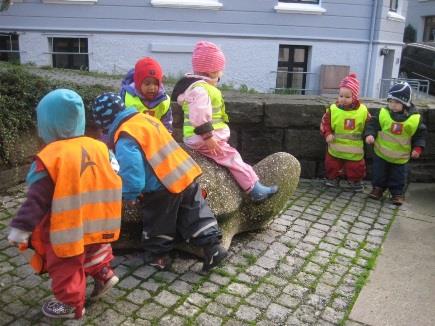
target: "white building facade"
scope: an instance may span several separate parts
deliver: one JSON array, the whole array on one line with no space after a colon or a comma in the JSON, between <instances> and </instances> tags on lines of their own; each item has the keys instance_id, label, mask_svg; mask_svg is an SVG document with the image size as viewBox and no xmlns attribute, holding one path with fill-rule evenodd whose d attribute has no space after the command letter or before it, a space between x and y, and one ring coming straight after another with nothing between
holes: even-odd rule
<instances>
[{"instance_id":1,"label":"white building facade","mask_svg":"<svg viewBox=\"0 0 435 326\"><path fill-rule=\"evenodd\" d=\"M208 40L221 46L227 58L227 65L222 82L237 87L243 86L265 92L284 89L303 94L320 94L322 87L321 66L348 66L350 71L356 72L361 82L362 96L378 97L381 79L398 77L399 67L407 6L407 0L296 0L292 1L260 0L23 0L16 0L8 10L0 13L0 53L3 60L13 57L23 63L113 73L124 73L133 66L136 60L144 56L152 56L160 62L166 76L177 77L191 70L191 55L194 44L199 40Z\"/></svg>"}]
</instances>

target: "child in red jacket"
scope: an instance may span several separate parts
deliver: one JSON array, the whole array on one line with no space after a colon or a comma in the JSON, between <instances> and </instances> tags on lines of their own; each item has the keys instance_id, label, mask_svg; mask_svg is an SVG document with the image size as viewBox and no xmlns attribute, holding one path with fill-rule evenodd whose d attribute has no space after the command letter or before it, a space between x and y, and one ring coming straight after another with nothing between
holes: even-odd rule
<instances>
[{"instance_id":1,"label":"child in red jacket","mask_svg":"<svg viewBox=\"0 0 435 326\"><path fill-rule=\"evenodd\" d=\"M363 186L362 181L366 174L366 167L364 157L364 145L362 136L366 123L370 119L370 115L365 105L360 103L359 98L359 82L355 74L350 74L341 81L339 85L339 94L336 103L331 105L323 116L320 127L321 134L323 135L328 146L325 156L325 163L326 185L332 187L338 187L342 178L346 179L346 188L352 191L359 192L363 191Z\"/></svg>"}]
</instances>

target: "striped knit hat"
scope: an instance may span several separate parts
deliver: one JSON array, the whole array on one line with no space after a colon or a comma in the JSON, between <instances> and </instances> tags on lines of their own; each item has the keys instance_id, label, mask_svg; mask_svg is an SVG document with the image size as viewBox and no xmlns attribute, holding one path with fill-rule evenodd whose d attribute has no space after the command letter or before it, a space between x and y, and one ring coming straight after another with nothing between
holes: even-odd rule
<instances>
[{"instance_id":1,"label":"striped knit hat","mask_svg":"<svg viewBox=\"0 0 435 326\"><path fill-rule=\"evenodd\" d=\"M192 57L192 63L193 71L197 73L205 73L216 72L224 70L225 64L225 57L223 53L219 47L213 43L206 41L199 41L195 46Z\"/></svg>"},{"instance_id":2,"label":"striped knit hat","mask_svg":"<svg viewBox=\"0 0 435 326\"><path fill-rule=\"evenodd\" d=\"M346 77L339 82L339 87L342 88L342 87L350 89L352 93L352 98L353 102L355 102L359 100L360 83L357 78L357 75L354 73L352 73Z\"/></svg>"}]
</instances>

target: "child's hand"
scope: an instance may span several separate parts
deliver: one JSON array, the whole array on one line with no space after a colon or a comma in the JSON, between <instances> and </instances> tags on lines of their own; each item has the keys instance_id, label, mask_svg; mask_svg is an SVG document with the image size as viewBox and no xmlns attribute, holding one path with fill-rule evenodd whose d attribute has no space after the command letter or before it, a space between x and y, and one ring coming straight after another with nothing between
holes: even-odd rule
<instances>
[{"instance_id":1,"label":"child's hand","mask_svg":"<svg viewBox=\"0 0 435 326\"><path fill-rule=\"evenodd\" d=\"M414 150L412 150L411 155L412 158L415 159L419 158L420 157L420 153L418 151Z\"/></svg>"},{"instance_id":2,"label":"child's hand","mask_svg":"<svg viewBox=\"0 0 435 326\"><path fill-rule=\"evenodd\" d=\"M325 139L327 143L330 143L334 141L334 136L333 134L329 134L326 138L327 139Z\"/></svg>"},{"instance_id":3,"label":"child's hand","mask_svg":"<svg viewBox=\"0 0 435 326\"><path fill-rule=\"evenodd\" d=\"M19 246L23 246L23 245L27 246L31 232L23 231L12 227L10 232L8 236L8 242L13 245L18 247Z\"/></svg>"},{"instance_id":4,"label":"child's hand","mask_svg":"<svg viewBox=\"0 0 435 326\"><path fill-rule=\"evenodd\" d=\"M370 145L371 144L372 144L375 142L375 138L371 135L370 135L365 138L365 142Z\"/></svg>"},{"instance_id":5,"label":"child's hand","mask_svg":"<svg viewBox=\"0 0 435 326\"><path fill-rule=\"evenodd\" d=\"M213 155L220 155L223 153L219 146L218 142L213 138L215 137L212 137L205 140L205 143L207 147Z\"/></svg>"},{"instance_id":6,"label":"child's hand","mask_svg":"<svg viewBox=\"0 0 435 326\"><path fill-rule=\"evenodd\" d=\"M137 204L137 200L124 200L123 202L123 206L128 209L133 209L135 208Z\"/></svg>"}]
</instances>

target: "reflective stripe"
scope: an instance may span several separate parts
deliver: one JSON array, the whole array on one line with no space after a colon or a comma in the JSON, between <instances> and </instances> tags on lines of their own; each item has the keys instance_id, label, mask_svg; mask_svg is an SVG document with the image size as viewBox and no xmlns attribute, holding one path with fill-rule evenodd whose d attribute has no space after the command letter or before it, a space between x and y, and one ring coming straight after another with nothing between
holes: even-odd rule
<instances>
[{"instance_id":1,"label":"reflective stripe","mask_svg":"<svg viewBox=\"0 0 435 326\"><path fill-rule=\"evenodd\" d=\"M361 133L357 133L349 134L351 133L346 134L340 133L335 133L334 136L338 139L358 140L362 140L362 135Z\"/></svg>"},{"instance_id":2,"label":"reflective stripe","mask_svg":"<svg viewBox=\"0 0 435 326\"><path fill-rule=\"evenodd\" d=\"M169 188L170 185L179 179L196 164L194 162L190 157L187 157L185 161L175 169L172 171L161 180L165 187Z\"/></svg>"},{"instance_id":3,"label":"reflective stripe","mask_svg":"<svg viewBox=\"0 0 435 326\"><path fill-rule=\"evenodd\" d=\"M411 145L411 139L409 138L399 137L395 137L389 134L382 131L379 131L378 134L379 137L384 140L390 142L399 144L404 146L408 146Z\"/></svg>"},{"instance_id":4,"label":"reflective stripe","mask_svg":"<svg viewBox=\"0 0 435 326\"><path fill-rule=\"evenodd\" d=\"M92 260L87 263L84 264L84 268L86 268L96 265L100 263L106 258L109 253L105 253L107 254L101 255L101 256L96 258Z\"/></svg>"},{"instance_id":5,"label":"reflective stripe","mask_svg":"<svg viewBox=\"0 0 435 326\"><path fill-rule=\"evenodd\" d=\"M108 247L110 247L110 244L104 244L99 250L90 255L87 255L87 258L95 256L100 254L106 250L108 250Z\"/></svg>"},{"instance_id":6,"label":"reflective stripe","mask_svg":"<svg viewBox=\"0 0 435 326\"><path fill-rule=\"evenodd\" d=\"M174 238L166 235L158 235L155 237L160 238L172 241L173 239L174 241Z\"/></svg>"},{"instance_id":7,"label":"reflective stripe","mask_svg":"<svg viewBox=\"0 0 435 326\"><path fill-rule=\"evenodd\" d=\"M375 142L374 146L379 152L387 157L394 159L409 159L410 156L409 153L402 153L390 150L381 146L378 142Z\"/></svg>"},{"instance_id":8,"label":"reflective stripe","mask_svg":"<svg viewBox=\"0 0 435 326\"><path fill-rule=\"evenodd\" d=\"M120 221L121 223L119 216L111 219L94 220L86 221L85 222L82 227L71 229L55 231L52 230L50 233L50 239L52 244L55 245L77 242L83 239L84 234L103 232L114 230L118 230L120 227Z\"/></svg>"},{"instance_id":9,"label":"reflective stripe","mask_svg":"<svg viewBox=\"0 0 435 326\"><path fill-rule=\"evenodd\" d=\"M152 167L156 167L163 161L175 150L179 148L178 144L174 141L170 140L168 143L152 156L148 161Z\"/></svg>"},{"instance_id":10,"label":"reflective stripe","mask_svg":"<svg viewBox=\"0 0 435 326\"><path fill-rule=\"evenodd\" d=\"M65 197L58 199L53 199L52 204L52 213L54 214L72 210L80 209L84 205L94 203L102 202L106 202L121 201L122 193L117 189L110 189L108 190L103 190L81 193L81 194Z\"/></svg>"},{"instance_id":11,"label":"reflective stripe","mask_svg":"<svg viewBox=\"0 0 435 326\"><path fill-rule=\"evenodd\" d=\"M192 238L195 238L205 230L215 225L217 225L217 222L215 221L213 222L212 222L201 228L195 232L192 236Z\"/></svg>"},{"instance_id":12,"label":"reflective stripe","mask_svg":"<svg viewBox=\"0 0 435 326\"><path fill-rule=\"evenodd\" d=\"M222 107L212 107L212 114L216 114L220 113L222 109L220 108ZM188 112L185 112L184 114L184 118L187 119L189 119L189 115Z\"/></svg>"},{"instance_id":13,"label":"reflective stripe","mask_svg":"<svg viewBox=\"0 0 435 326\"><path fill-rule=\"evenodd\" d=\"M342 152L356 154L363 154L364 152L363 148L348 146L338 144L334 143L330 143L329 146L331 149Z\"/></svg>"}]
</instances>

